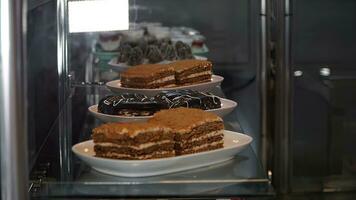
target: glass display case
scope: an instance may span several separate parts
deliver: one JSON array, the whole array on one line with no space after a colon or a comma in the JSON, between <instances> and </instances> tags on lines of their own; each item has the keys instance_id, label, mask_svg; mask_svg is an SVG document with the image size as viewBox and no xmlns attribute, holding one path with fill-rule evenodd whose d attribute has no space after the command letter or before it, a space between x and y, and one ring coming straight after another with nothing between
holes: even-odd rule
<instances>
[{"instance_id":1,"label":"glass display case","mask_svg":"<svg viewBox=\"0 0 356 200\"><path fill-rule=\"evenodd\" d=\"M24 47L18 50L26 55L25 63L18 71L27 73L15 80L23 82L26 87L19 87L17 91L24 95L26 123L27 147L29 178L23 181L28 183L29 198L123 198L127 197L148 198L209 198L254 196L259 197L268 197L274 194L266 168L261 161L264 152L262 142L260 122L261 103L259 89L259 75L262 58L261 12L264 4L259 1L237 1L233 0L215 1L166 1L114 0L74 1L60 0L58 1L36 1L20 2L12 14L18 14L27 2L27 7L22 16L28 16L23 20L26 41L20 41ZM109 175L97 171L71 151L74 145L91 139L93 129L104 123L87 109L91 106L97 104L105 97L114 93L107 84L118 79L127 70L141 64L168 65L186 59L207 60L213 63L213 77L224 77L224 82L210 86L203 83L195 89L210 93L216 98L226 98L237 102L238 106L229 114L223 117L225 129L246 134L253 138L253 142L240 153L223 162L217 163L216 159L208 160L204 167L147 177L131 177ZM192 163L184 163L188 169ZM143 92L136 89L136 93ZM26 155L21 158L26 160Z\"/></svg>"},{"instance_id":2,"label":"glass display case","mask_svg":"<svg viewBox=\"0 0 356 200\"><path fill-rule=\"evenodd\" d=\"M167 198L200 199L235 198L239 197L269 199L278 194L305 192L355 191L355 163L352 131L354 126L353 83L355 45L353 38L355 34L355 3L351 1L340 2L335 0L320 1L213 0L42 0L2 0L0 4L0 44L1 48L0 67L1 80L0 85L1 178L2 182L1 193L6 199L69 199L145 198L158 199ZM225 140L223 149L173 157L139 161L131 160L100 158L96 148L85 146L80 153L77 149L93 138L94 129L110 121L138 123L152 117L151 110L144 110L142 102L147 101L160 109L172 106L173 99L162 103L155 95L162 90L191 89L205 93L212 102L204 113L210 112L222 116ZM115 115L100 110L106 96L138 93L133 98L136 102L139 95L146 95L135 107L125 108ZM143 65L149 70L157 68L175 71L169 76L137 86L140 79L130 82L125 76L129 71ZM198 76L204 81L188 84L179 79L178 62L212 63L212 70L195 72L199 75L181 75L189 82ZM164 168L172 173L160 173L144 177L139 175L165 166L174 161L177 163ZM196 97L190 92L180 104L189 107L192 99L199 99L199 106L204 103L201 96ZM245 145L239 153L236 146L243 138L253 138L252 142ZM163 89L153 85L168 81L174 76L174 85ZM114 171L107 170L110 162L113 169L124 165L126 161L128 168ZM242 138L233 140L226 136L230 131ZM214 109L209 108L218 98L220 108ZM177 153L180 145L176 135L174 148ZM230 157L226 157L230 148L237 151ZM135 173L126 173L142 166L146 167ZM175 120L173 124L177 124L191 116ZM199 167L191 167L193 162L201 162ZM195 156L188 163L181 160ZM185 170L174 171L178 166ZM133 83L134 87L122 86ZM143 74L144 69L134 73ZM144 163L159 163L152 166ZM91 154L95 149L97 156Z\"/></svg>"}]
</instances>

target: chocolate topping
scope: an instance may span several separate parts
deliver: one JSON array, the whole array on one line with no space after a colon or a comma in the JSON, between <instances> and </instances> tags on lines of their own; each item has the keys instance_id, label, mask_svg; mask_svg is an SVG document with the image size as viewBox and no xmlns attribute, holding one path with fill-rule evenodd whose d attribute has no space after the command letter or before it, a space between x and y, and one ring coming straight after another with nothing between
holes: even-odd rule
<instances>
[{"instance_id":1,"label":"chocolate topping","mask_svg":"<svg viewBox=\"0 0 356 200\"><path fill-rule=\"evenodd\" d=\"M175 60L177 59L177 55L174 47L173 46L173 45L166 43L162 43L161 47L160 48L162 55L165 60L171 60L169 61Z\"/></svg>"},{"instance_id":2,"label":"chocolate topping","mask_svg":"<svg viewBox=\"0 0 356 200\"><path fill-rule=\"evenodd\" d=\"M129 65L133 66L138 65L143 63L143 61L144 57L143 52L139 47L136 47L132 49L129 56L128 63Z\"/></svg>"},{"instance_id":3,"label":"chocolate topping","mask_svg":"<svg viewBox=\"0 0 356 200\"><path fill-rule=\"evenodd\" d=\"M130 56L130 54L132 50L131 46L126 44L127 45L123 45L119 47L119 55L117 60L119 64L120 63L127 62Z\"/></svg>"},{"instance_id":4,"label":"chocolate topping","mask_svg":"<svg viewBox=\"0 0 356 200\"><path fill-rule=\"evenodd\" d=\"M162 61L163 59L160 51L157 46L153 45L149 45L147 51L146 58L148 58L150 64L151 63L157 63Z\"/></svg>"},{"instance_id":5,"label":"chocolate topping","mask_svg":"<svg viewBox=\"0 0 356 200\"><path fill-rule=\"evenodd\" d=\"M187 44L180 41L178 41L175 46L179 59L192 59L193 57L191 49L191 47Z\"/></svg>"},{"instance_id":6,"label":"chocolate topping","mask_svg":"<svg viewBox=\"0 0 356 200\"><path fill-rule=\"evenodd\" d=\"M99 103L98 107L98 111L101 113L113 115L136 116L146 116L151 115L162 108L161 104L153 99L141 94L126 94L128 93L120 95L114 96L108 96L102 99Z\"/></svg>"},{"instance_id":7,"label":"chocolate topping","mask_svg":"<svg viewBox=\"0 0 356 200\"><path fill-rule=\"evenodd\" d=\"M190 90L175 90L173 91L164 91L160 93L155 96L156 101L160 102L168 108L186 107L191 108L197 108L205 110L212 109L221 108L221 104L220 99L216 96L210 93L207 93Z\"/></svg>"}]
</instances>

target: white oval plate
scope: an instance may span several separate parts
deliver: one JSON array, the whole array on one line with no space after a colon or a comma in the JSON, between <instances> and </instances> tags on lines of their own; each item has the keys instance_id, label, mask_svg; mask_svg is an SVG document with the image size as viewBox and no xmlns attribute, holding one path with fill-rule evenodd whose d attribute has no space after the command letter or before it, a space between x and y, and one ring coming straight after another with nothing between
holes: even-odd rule
<instances>
[{"instance_id":1,"label":"white oval plate","mask_svg":"<svg viewBox=\"0 0 356 200\"><path fill-rule=\"evenodd\" d=\"M117 176L132 177L142 177L159 175L182 171L211 165L223 162L231 159L238 153L248 146L253 140L251 137L244 134L225 130L224 133L224 148L198 153L166 158L146 160L123 160L94 157L95 153L93 149L94 145L93 141L90 140L74 145L71 150L82 160L96 170L103 173Z\"/></svg>"},{"instance_id":2,"label":"white oval plate","mask_svg":"<svg viewBox=\"0 0 356 200\"><path fill-rule=\"evenodd\" d=\"M133 67L126 64L128 63L118 63L117 60L118 57L115 57L109 61L108 65L112 66L113 68L114 69L120 72L127 70L128 68ZM194 56L195 59L200 60L207 60L207 57L199 56ZM171 62L173 61L169 61L165 60L163 61L158 63L162 64L166 64ZM145 58L144 63L148 63L148 62Z\"/></svg>"},{"instance_id":3,"label":"white oval plate","mask_svg":"<svg viewBox=\"0 0 356 200\"><path fill-rule=\"evenodd\" d=\"M157 94L162 91L166 91L184 89L190 89L199 91L206 92L215 87L220 85L224 78L221 76L216 75L212 75L211 81L209 82L200 83L191 85L188 85L176 87L166 88L148 89L130 88L122 87L121 84L120 80L116 80L112 81L106 83L106 85L112 92L117 93L138 93L143 94L147 96L153 96Z\"/></svg>"},{"instance_id":4,"label":"white oval plate","mask_svg":"<svg viewBox=\"0 0 356 200\"><path fill-rule=\"evenodd\" d=\"M99 119L104 122L120 122L141 121L145 121L152 117L153 116L131 116L133 117L125 116L113 115L105 114L98 112L98 108L97 110L98 105L93 105L88 108L89 112L95 117ZM221 108L215 109L206 110L207 112L211 112L221 117L223 117L232 112L237 105L238 104L234 101L228 99L220 98L221 104Z\"/></svg>"}]
</instances>

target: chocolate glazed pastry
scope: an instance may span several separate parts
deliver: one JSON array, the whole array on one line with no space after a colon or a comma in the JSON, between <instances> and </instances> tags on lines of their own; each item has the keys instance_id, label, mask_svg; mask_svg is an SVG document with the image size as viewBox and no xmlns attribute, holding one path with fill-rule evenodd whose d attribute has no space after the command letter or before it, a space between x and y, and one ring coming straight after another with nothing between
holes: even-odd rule
<instances>
[{"instance_id":1,"label":"chocolate glazed pastry","mask_svg":"<svg viewBox=\"0 0 356 200\"><path fill-rule=\"evenodd\" d=\"M189 107L187 108L198 108L204 110L214 109L221 108L221 103L220 98L210 93L207 93L190 90L175 90L173 91L164 91L158 94L154 97L157 101L164 105L165 105L166 108Z\"/></svg>"},{"instance_id":2,"label":"chocolate glazed pastry","mask_svg":"<svg viewBox=\"0 0 356 200\"><path fill-rule=\"evenodd\" d=\"M139 47L136 47L132 49L130 55L129 54L128 65L134 66L137 65L144 63L143 62L144 57L143 52Z\"/></svg>"},{"instance_id":3,"label":"chocolate glazed pastry","mask_svg":"<svg viewBox=\"0 0 356 200\"><path fill-rule=\"evenodd\" d=\"M147 51L146 57L149 61L149 63L157 63L162 61L163 59L160 51L157 46L151 45L149 45Z\"/></svg>"},{"instance_id":4,"label":"chocolate glazed pastry","mask_svg":"<svg viewBox=\"0 0 356 200\"><path fill-rule=\"evenodd\" d=\"M129 94L125 93L125 94L114 96L108 96L100 100L98 107L98 112L106 114L114 115L131 116L148 116L153 114L161 109L162 105L153 99L141 94Z\"/></svg>"},{"instance_id":5,"label":"chocolate glazed pastry","mask_svg":"<svg viewBox=\"0 0 356 200\"><path fill-rule=\"evenodd\" d=\"M127 44L121 46L119 47L119 51L118 60L117 58L118 63L123 63L128 61L130 54L132 50L131 46Z\"/></svg>"},{"instance_id":6,"label":"chocolate glazed pastry","mask_svg":"<svg viewBox=\"0 0 356 200\"><path fill-rule=\"evenodd\" d=\"M144 56L145 55L146 55L148 47L147 41L144 40L144 39L141 39L140 41L139 39L138 46L142 51Z\"/></svg>"},{"instance_id":7,"label":"chocolate glazed pastry","mask_svg":"<svg viewBox=\"0 0 356 200\"><path fill-rule=\"evenodd\" d=\"M173 46L173 45L166 43L162 43L162 44L160 48L163 58L163 59L168 60L170 61L175 60L177 59L177 55L174 47Z\"/></svg>"},{"instance_id":8,"label":"chocolate glazed pastry","mask_svg":"<svg viewBox=\"0 0 356 200\"><path fill-rule=\"evenodd\" d=\"M193 57L191 49L191 47L187 44L180 41L178 41L175 46L178 57L183 60L184 59L192 59Z\"/></svg>"}]
</instances>

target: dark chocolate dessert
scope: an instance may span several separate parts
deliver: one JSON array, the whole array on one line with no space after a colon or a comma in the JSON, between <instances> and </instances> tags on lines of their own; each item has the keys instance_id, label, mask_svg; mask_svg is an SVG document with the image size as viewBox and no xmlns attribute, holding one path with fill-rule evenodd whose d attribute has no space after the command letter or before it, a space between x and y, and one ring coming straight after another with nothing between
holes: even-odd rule
<instances>
[{"instance_id":1,"label":"dark chocolate dessert","mask_svg":"<svg viewBox=\"0 0 356 200\"><path fill-rule=\"evenodd\" d=\"M108 96L102 99L99 103L98 108L98 112L106 114L114 115L131 116L148 116L153 114L161 109L161 105L153 99L141 94L121 94L123 95L112 96Z\"/></svg>"},{"instance_id":2,"label":"dark chocolate dessert","mask_svg":"<svg viewBox=\"0 0 356 200\"><path fill-rule=\"evenodd\" d=\"M177 59L177 55L174 47L173 46L173 45L166 43L162 43L160 48L163 58L163 59L173 61L171 60L175 60Z\"/></svg>"},{"instance_id":3,"label":"dark chocolate dessert","mask_svg":"<svg viewBox=\"0 0 356 200\"><path fill-rule=\"evenodd\" d=\"M205 110L221 108L221 103L220 98L210 93L206 93L197 91L189 90L175 90L173 91L164 91L158 94L154 97L157 102L159 102L164 105L165 108L175 108L180 107L197 108Z\"/></svg>"},{"instance_id":4,"label":"dark chocolate dessert","mask_svg":"<svg viewBox=\"0 0 356 200\"><path fill-rule=\"evenodd\" d=\"M130 55L129 54L128 65L129 65L133 66L138 65L143 63L144 56L143 52L140 47L136 47L132 49Z\"/></svg>"},{"instance_id":5,"label":"dark chocolate dessert","mask_svg":"<svg viewBox=\"0 0 356 200\"><path fill-rule=\"evenodd\" d=\"M146 57L149 61L149 63L157 63L162 61L163 59L160 51L157 46L153 45L149 45L147 50Z\"/></svg>"},{"instance_id":6,"label":"dark chocolate dessert","mask_svg":"<svg viewBox=\"0 0 356 200\"><path fill-rule=\"evenodd\" d=\"M191 47L187 44L180 41L178 41L175 45L176 51L179 58L180 59L192 59L193 57L191 49Z\"/></svg>"},{"instance_id":7,"label":"dark chocolate dessert","mask_svg":"<svg viewBox=\"0 0 356 200\"><path fill-rule=\"evenodd\" d=\"M143 40L145 39L140 39L142 40L139 40L138 45L138 46L142 51L144 56L145 55L146 55L148 47L148 45L147 41Z\"/></svg>"},{"instance_id":8,"label":"dark chocolate dessert","mask_svg":"<svg viewBox=\"0 0 356 200\"><path fill-rule=\"evenodd\" d=\"M122 63L127 62L130 56L130 54L132 50L131 46L127 44L125 45L123 45L119 47L119 51L118 60L117 58L118 63Z\"/></svg>"}]
</instances>

